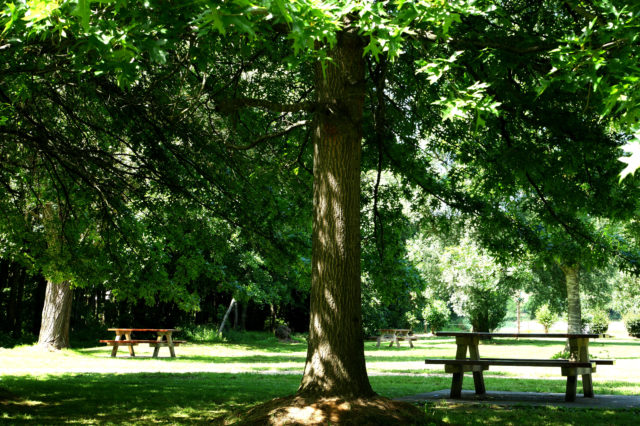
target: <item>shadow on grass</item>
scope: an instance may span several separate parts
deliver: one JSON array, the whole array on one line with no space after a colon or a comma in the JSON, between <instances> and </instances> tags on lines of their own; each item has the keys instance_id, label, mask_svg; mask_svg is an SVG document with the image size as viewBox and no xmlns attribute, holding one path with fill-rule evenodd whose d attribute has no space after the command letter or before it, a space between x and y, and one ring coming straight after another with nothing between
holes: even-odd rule
<instances>
[{"instance_id":1,"label":"shadow on grass","mask_svg":"<svg viewBox=\"0 0 640 426\"><path fill-rule=\"evenodd\" d=\"M94 374L56 374L42 377L22 376L2 376L3 386L11 392L11 398L0 400L0 422L42 424L70 423L201 423L221 420L233 412L242 412L260 402L295 393L302 375L282 375L251 373L160 373ZM381 395L393 398L444 389L450 387L450 379L446 377L404 376L371 376L370 380L374 389ZM496 390L543 392L564 392L563 381L526 379L492 378L486 377L487 389ZM594 383L596 393L602 394L630 387L628 383L610 382L604 386ZM472 390L474 381L466 378L463 388Z\"/></svg>"}]
</instances>

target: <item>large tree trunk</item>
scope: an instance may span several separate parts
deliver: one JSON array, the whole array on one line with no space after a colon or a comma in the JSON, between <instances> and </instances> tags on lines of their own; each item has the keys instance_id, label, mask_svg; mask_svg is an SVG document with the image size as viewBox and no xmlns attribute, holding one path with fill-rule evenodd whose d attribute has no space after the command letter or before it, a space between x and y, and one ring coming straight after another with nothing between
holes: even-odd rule
<instances>
[{"instance_id":1,"label":"large tree trunk","mask_svg":"<svg viewBox=\"0 0 640 426\"><path fill-rule=\"evenodd\" d=\"M72 301L72 292L69 281L64 281L60 283L55 283L51 280L47 280L47 284L39 337L38 344L49 348L58 349L69 347L69 330Z\"/></svg>"},{"instance_id":2,"label":"large tree trunk","mask_svg":"<svg viewBox=\"0 0 640 426\"><path fill-rule=\"evenodd\" d=\"M312 279L310 297L310 320L308 350L304 374L298 393L305 396L332 396L353 397L374 395L366 371L361 313L360 252L360 165L364 95L364 66L362 41L356 33L346 31L339 34L337 44L328 52L333 62L328 62L324 71L320 65L316 66L315 83L317 98L321 106L315 117L313 136L314 152L314 201L312 247Z\"/></svg>"},{"instance_id":3,"label":"large tree trunk","mask_svg":"<svg viewBox=\"0 0 640 426\"><path fill-rule=\"evenodd\" d=\"M565 276L568 304L568 333L582 333L581 309L580 294L579 271L579 265L559 265Z\"/></svg>"}]
</instances>

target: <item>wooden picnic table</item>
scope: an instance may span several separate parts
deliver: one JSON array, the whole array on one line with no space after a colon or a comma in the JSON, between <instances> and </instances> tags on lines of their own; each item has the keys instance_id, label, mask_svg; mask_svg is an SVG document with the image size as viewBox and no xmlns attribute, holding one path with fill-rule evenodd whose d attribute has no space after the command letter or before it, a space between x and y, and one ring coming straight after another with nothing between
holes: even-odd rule
<instances>
[{"instance_id":1,"label":"wooden picnic table","mask_svg":"<svg viewBox=\"0 0 640 426\"><path fill-rule=\"evenodd\" d=\"M133 347L141 343L147 343L154 348L153 357L158 357L160 347L168 347L172 358L176 357L174 347L186 342L182 340L173 340L172 336L173 332L180 331L176 329L163 329L141 328L109 328L108 331L115 331L115 340L99 340L102 343L113 346L111 354L111 357L115 357L120 346L127 346L129 351L130 356L135 357L135 352ZM131 335L135 332L151 332L157 335L156 340L138 339L133 339Z\"/></svg>"},{"instance_id":2,"label":"wooden picnic table","mask_svg":"<svg viewBox=\"0 0 640 426\"><path fill-rule=\"evenodd\" d=\"M570 402L575 401L578 375L582 376L583 393L585 397L594 397L592 381L592 373L596 371L596 364L612 365L614 360L595 360L589 358L588 348L589 340L602 336L598 334L587 334L555 333L551 334L531 333L498 333L476 332L436 332L436 336L447 337L455 337L457 346L455 359L426 359L425 364L444 364L446 373L452 373L451 398L460 398L464 372L473 372L476 395L486 393L483 376L483 371L488 370L489 366L560 367L562 376L567 377L565 400ZM569 359L530 359L508 358L481 358L479 352L479 341L483 338L556 338L568 340L570 351Z\"/></svg>"},{"instance_id":3,"label":"wooden picnic table","mask_svg":"<svg viewBox=\"0 0 640 426\"><path fill-rule=\"evenodd\" d=\"M379 335L377 338L377 343L376 347L379 348L381 341L391 341L389 347L392 347L395 342L398 348L399 346L399 340L408 340L411 348L414 348L412 341L418 338L409 335L412 329L395 329L389 328L387 329L379 329Z\"/></svg>"}]
</instances>

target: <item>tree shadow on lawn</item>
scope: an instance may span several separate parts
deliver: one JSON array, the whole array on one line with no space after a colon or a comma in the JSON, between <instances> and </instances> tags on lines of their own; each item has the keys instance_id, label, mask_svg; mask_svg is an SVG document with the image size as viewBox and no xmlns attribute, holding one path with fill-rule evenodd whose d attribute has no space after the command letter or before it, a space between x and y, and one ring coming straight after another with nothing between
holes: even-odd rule
<instances>
[{"instance_id":1,"label":"tree shadow on lawn","mask_svg":"<svg viewBox=\"0 0 640 426\"><path fill-rule=\"evenodd\" d=\"M74 422L87 423L190 423L219 422L232 413L242 413L258 403L278 397L294 394L300 383L301 375L279 375L252 373L155 373L99 374L78 374L50 375L41 377L25 376L2 376L3 386L11 392L11 398L0 400L0 422L12 423L49 424ZM451 379L443 377L413 376L372 376L370 380L375 390L382 395L393 398L448 388ZM555 380L486 378L487 388L493 390L527 391L534 392L564 392L564 382ZM608 383L604 386L594 383L596 393L608 393L629 383ZM473 389L473 380L465 380L464 389Z\"/></svg>"},{"instance_id":2,"label":"tree shadow on lawn","mask_svg":"<svg viewBox=\"0 0 640 426\"><path fill-rule=\"evenodd\" d=\"M300 375L223 374L215 373L147 373L117 374L93 374L80 374L51 375L43 377L21 376L2 376L2 382L15 396L12 400L0 401L0 422L46 424L67 422L128 423L195 423L212 421L235 410L247 408L259 402L295 392L300 382Z\"/></svg>"}]
</instances>

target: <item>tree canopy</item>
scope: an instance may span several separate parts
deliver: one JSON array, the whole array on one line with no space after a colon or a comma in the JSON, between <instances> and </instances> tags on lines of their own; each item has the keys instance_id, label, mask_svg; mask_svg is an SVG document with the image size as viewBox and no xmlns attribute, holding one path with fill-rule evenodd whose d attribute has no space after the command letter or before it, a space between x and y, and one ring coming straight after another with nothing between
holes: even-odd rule
<instances>
[{"instance_id":1,"label":"tree canopy","mask_svg":"<svg viewBox=\"0 0 640 426\"><path fill-rule=\"evenodd\" d=\"M212 218L246 235L246 243L283 266L308 242L304 235L312 225L309 353L300 392L309 395L371 396L362 349L360 234L361 171L373 171L377 177L370 179L373 231L381 255L384 197L379 178L388 170L402 183L408 201L423 205L427 215L450 207L473 219L483 244L500 258L533 249L572 264L585 261L598 264L613 256L632 271L638 266L635 250L607 225L635 213L638 196L634 179L618 182L620 148L638 136L639 90L637 70L640 5L619 1L325 1L304 0L148 2L134 8L125 2L29 0L6 4L1 12L0 131L3 146L0 176L4 202L15 220L31 209L24 204L53 203L61 218L68 218L70 248L90 243L84 235L100 235L101 244L124 248L127 234L163 246L171 243L169 223L188 217L199 231ZM180 240L180 254L200 246L199 238ZM185 272L204 260L190 255ZM180 293L181 282L160 284ZM42 188L33 181L40 174L47 175ZM3 233L16 230L4 218Z\"/></svg>"}]
</instances>

